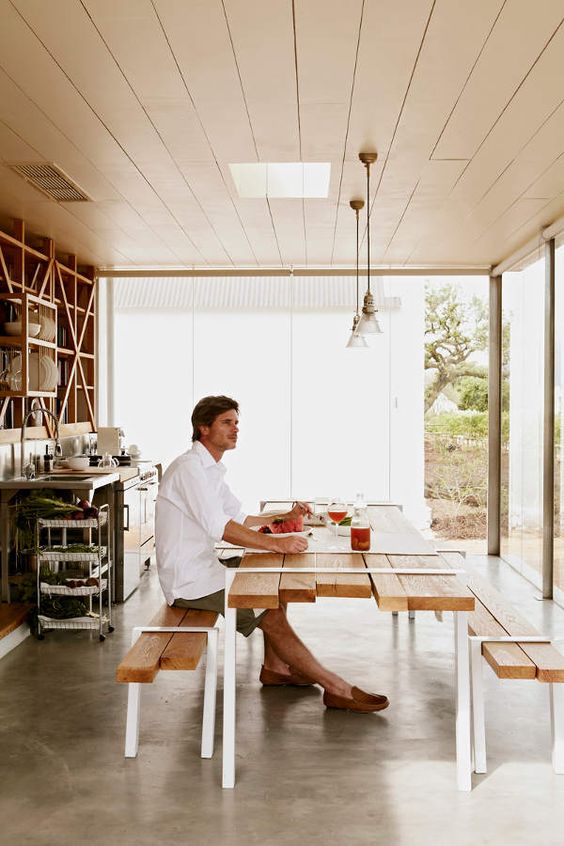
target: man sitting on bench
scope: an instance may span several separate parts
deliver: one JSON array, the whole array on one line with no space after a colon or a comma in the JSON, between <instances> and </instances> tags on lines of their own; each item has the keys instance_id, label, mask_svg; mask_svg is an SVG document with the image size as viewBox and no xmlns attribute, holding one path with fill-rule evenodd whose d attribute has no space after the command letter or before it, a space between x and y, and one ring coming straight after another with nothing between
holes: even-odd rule
<instances>
[{"instance_id":1,"label":"man sitting on bench","mask_svg":"<svg viewBox=\"0 0 564 846\"><path fill-rule=\"evenodd\" d=\"M192 413L193 447L174 460L165 473L159 488L156 510L156 544L159 579L168 605L224 612L224 570L215 552L214 543L224 540L235 545L285 554L305 552L308 543L302 536L282 537L252 531L250 527L269 523L278 517L294 519L311 511L305 503L296 503L290 512L279 515L246 516L241 511L241 505L224 481L225 467L221 462L224 452L236 448L239 418L238 402L226 396L208 396L199 401ZM264 660L259 679L266 686L302 685L319 684L324 688L323 702L327 707L362 712L382 711L389 703L386 696L366 693L323 667L301 641L288 622L285 607L255 613L252 609L237 609L237 630L247 637L258 626L264 633ZM224 563L237 567L239 558Z\"/></svg>"}]
</instances>

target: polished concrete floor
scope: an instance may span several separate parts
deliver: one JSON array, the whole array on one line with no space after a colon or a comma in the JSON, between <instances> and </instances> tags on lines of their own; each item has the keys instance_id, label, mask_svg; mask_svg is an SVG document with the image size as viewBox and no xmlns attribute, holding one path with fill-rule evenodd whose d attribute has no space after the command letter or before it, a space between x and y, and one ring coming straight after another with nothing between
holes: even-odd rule
<instances>
[{"instance_id":1,"label":"polished concrete floor","mask_svg":"<svg viewBox=\"0 0 564 846\"><path fill-rule=\"evenodd\" d=\"M438 622L432 613L419 613L414 623L379 612L370 600L323 600L314 605L291 606L291 617L301 635L325 663L365 689L388 693L392 706L380 715L358 715L324 710L319 689L261 689L257 679L261 661L261 634L239 639L237 785L234 791L221 790L221 702L219 698L216 755L212 760L199 759L203 673L163 673L143 693L140 756L127 762L123 757L126 688L113 682L115 667L129 644L131 625L146 623L161 599L155 572L150 572L128 604L117 608L117 631L102 644L87 632L52 632L41 642L29 639L0 661L0 842L17 846L67 846L78 843L149 846L213 844L338 844L469 844L564 844L564 776L555 776L550 765L548 690L538 682L499 682L488 669L486 679L489 774L475 777L471 794L455 790L452 620ZM472 563L495 582L541 631L564 639L564 611L549 602L536 602L533 588L497 559L475 558Z\"/></svg>"}]
</instances>

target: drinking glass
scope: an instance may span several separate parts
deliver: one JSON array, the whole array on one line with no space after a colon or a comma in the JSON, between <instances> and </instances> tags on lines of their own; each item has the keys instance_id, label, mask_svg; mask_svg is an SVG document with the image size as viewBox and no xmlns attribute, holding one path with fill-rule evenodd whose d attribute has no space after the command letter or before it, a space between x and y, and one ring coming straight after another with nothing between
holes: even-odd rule
<instances>
[{"instance_id":1,"label":"drinking glass","mask_svg":"<svg viewBox=\"0 0 564 846\"><path fill-rule=\"evenodd\" d=\"M337 546L338 530L338 524L348 515L348 506L341 497L333 497L327 507L327 513L330 519L334 521L335 529L335 543Z\"/></svg>"}]
</instances>

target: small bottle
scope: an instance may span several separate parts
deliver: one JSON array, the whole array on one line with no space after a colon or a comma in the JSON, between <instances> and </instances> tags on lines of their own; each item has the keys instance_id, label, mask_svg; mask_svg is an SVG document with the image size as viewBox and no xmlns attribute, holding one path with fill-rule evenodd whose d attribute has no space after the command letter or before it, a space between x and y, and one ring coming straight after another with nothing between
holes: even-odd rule
<instances>
[{"instance_id":1,"label":"small bottle","mask_svg":"<svg viewBox=\"0 0 564 846\"><path fill-rule=\"evenodd\" d=\"M364 507L355 506L351 523L351 549L356 552L366 552L370 550L371 541L370 528L367 511Z\"/></svg>"},{"instance_id":2,"label":"small bottle","mask_svg":"<svg viewBox=\"0 0 564 846\"><path fill-rule=\"evenodd\" d=\"M47 473L51 472L52 466L51 468L52 457L49 451L48 444L45 449L45 452L43 460L44 466L44 471Z\"/></svg>"}]
</instances>

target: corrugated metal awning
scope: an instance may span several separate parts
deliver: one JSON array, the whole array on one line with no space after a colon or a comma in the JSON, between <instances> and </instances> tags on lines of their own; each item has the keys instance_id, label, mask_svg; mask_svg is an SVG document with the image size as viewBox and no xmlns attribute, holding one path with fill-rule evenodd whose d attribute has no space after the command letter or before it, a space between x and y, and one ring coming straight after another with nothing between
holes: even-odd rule
<instances>
[{"instance_id":1,"label":"corrugated metal awning","mask_svg":"<svg viewBox=\"0 0 564 846\"><path fill-rule=\"evenodd\" d=\"M197 309L242 310L279 309L344 309L354 311L356 297L354 277L321 276L317 277L217 277L195 278L167 277L113 278L115 310L138 309L164 309L187 310ZM371 284L379 308L383 310L391 306L385 302L384 283L382 277L373 277ZM361 301L367 281L361 277L360 292Z\"/></svg>"}]
</instances>

